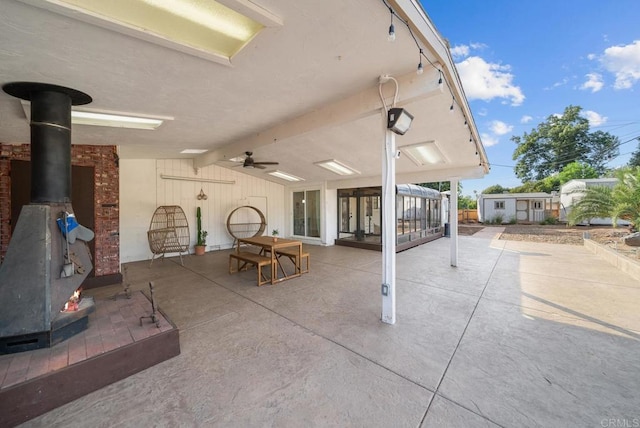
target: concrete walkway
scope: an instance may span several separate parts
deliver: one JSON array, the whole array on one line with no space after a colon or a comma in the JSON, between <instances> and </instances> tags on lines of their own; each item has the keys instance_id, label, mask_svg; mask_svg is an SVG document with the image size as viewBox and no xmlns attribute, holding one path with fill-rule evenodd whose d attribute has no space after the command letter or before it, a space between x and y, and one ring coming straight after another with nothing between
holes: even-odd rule
<instances>
[{"instance_id":1,"label":"concrete walkway","mask_svg":"<svg viewBox=\"0 0 640 428\"><path fill-rule=\"evenodd\" d=\"M273 286L255 287L255 271L227 275L228 250L185 258L185 268L174 259L156 262L150 270L147 262L127 264L127 280L136 289L146 289L148 280L154 280L158 304L181 329L181 355L82 398L31 421L23 426L46 427L168 426L291 427L327 426L410 427L634 426L640 422L639 391L640 380L640 287L637 282L581 247L483 239L495 233L459 238L459 267L449 267L449 238L443 239L397 254L397 324L390 326L380 322L381 253L345 247L306 247L311 254L311 273ZM119 287L95 290L96 297L112 295ZM611 420L622 421L629 425L611 425Z\"/></svg>"}]
</instances>

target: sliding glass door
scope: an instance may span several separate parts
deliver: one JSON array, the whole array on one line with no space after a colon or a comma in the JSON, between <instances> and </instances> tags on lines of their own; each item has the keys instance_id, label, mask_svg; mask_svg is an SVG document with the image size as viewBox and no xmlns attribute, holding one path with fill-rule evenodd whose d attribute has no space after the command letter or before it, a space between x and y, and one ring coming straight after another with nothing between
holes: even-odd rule
<instances>
[{"instance_id":1,"label":"sliding glass door","mask_svg":"<svg viewBox=\"0 0 640 428\"><path fill-rule=\"evenodd\" d=\"M320 195L320 190L313 190L311 191L301 191L293 193L293 212L294 216L293 221L294 231L294 235L308 237L320 237L321 212Z\"/></svg>"}]
</instances>

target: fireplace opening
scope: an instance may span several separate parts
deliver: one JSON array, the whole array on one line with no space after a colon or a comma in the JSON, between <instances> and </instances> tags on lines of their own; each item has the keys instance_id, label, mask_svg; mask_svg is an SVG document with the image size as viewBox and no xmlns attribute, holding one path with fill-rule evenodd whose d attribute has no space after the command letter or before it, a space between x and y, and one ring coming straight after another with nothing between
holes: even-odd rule
<instances>
[{"instance_id":1,"label":"fireplace opening","mask_svg":"<svg viewBox=\"0 0 640 428\"><path fill-rule=\"evenodd\" d=\"M62 307L61 312L74 312L78 310L82 297L81 293L82 291L82 287L79 287L73 294L65 304L63 308Z\"/></svg>"}]
</instances>

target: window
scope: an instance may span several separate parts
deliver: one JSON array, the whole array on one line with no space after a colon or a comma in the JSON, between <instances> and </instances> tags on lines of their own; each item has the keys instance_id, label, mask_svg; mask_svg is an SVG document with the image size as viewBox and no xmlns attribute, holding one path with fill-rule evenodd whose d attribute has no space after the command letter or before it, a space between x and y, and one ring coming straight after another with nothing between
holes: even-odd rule
<instances>
[{"instance_id":1,"label":"window","mask_svg":"<svg viewBox=\"0 0 640 428\"><path fill-rule=\"evenodd\" d=\"M320 190L310 191L293 192L294 228L294 235L312 237L320 237Z\"/></svg>"},{"instance_id":2,"label":"window","mask_svg":"<svg viewBox=\"0 0 640 428\"><path fill-rule=\"evenodd\" d=\"M541 210L543 209L542 205L542 201L534 201L533 204L533 209L536 210Z\"/></svg>"},{"instance_id":3,"label":"window","mask_svg":"<svg viewBox=\"0 0 640 428\"><path fill-rule=\"evenodd\" d=\"M430 209L431 207L429 218L429 228L434 229L439 229L440 227L441 218L440 201L432 199L430 202Z\"/></svg>"},{"instance_id":4,"label":"window","mask_svg":"<svg viewBox=\"0 0 640 428\"><path fill-rule=\"evenodd\" d=\"M397 235L402 235L404 232L404 198L401 196L396 196L396 216L397 226L396 231Z\"/></svg>"},{"instance_id":5,"label":"window","mask_svg":"<svg viewBox=\"0 0 640 428\"><path fill-rule=\"evenodd\" d=\"M504 210L505 208L505 202L503 201L494 201L494 209L499 210Z\"/></svg>"},{"instance_id":6,"label":"window","mask_svg":"<svg viewBox=\"0 0 640 428\"><path fill-rule=\"evenodd\" d=\"M425 200L426 199L420 198L416 198L416 231L420 231L424 229L425 228L424 219L423 221L424 215L422 205Z\"/></svg>"}]
</instances>

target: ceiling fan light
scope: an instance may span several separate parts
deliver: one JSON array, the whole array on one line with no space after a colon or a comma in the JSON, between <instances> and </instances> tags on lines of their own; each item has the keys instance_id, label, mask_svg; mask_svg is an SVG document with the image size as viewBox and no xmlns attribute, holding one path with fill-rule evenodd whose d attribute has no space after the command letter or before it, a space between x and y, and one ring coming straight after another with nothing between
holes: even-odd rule
<instances>
[{"instance_id":1,"label":"ceiling fan light","mask_svg":"<svg viewBox=\"0 0 640 428\"><path fill-rule=\"evenodd\" d=\"M248 151L245 152L246 157L244 158L243 165L244 168L253 168L264 169L267 167L264 165L278 165L280 162L268 161L255 161L252 156L254 152Z\"/></svg>"}]
</instances>

